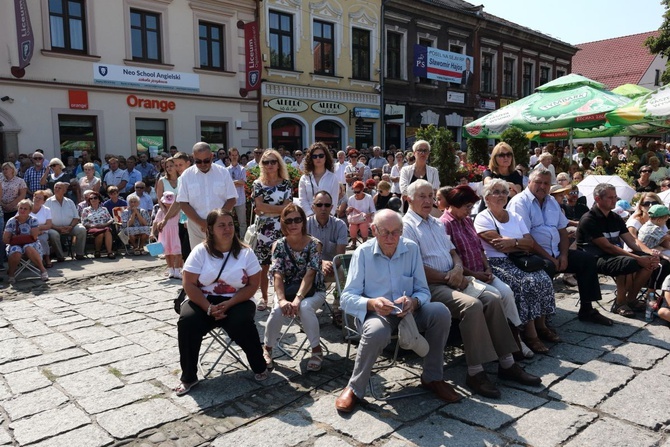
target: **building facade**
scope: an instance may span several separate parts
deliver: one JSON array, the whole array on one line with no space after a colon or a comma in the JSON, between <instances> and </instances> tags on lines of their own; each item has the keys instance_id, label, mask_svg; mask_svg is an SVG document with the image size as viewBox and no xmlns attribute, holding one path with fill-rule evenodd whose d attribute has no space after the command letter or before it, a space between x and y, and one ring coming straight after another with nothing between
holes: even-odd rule
<instances>
[{"instance_id":1,"label":"building facade","mask_svg":"<svg viewBox=\"0 0 670 447\"><path fill-rule=\"evenodd\" d=\"M317 141L323 141L335 150L344 149L348 144L363 149L380 143L381 126L380 95L380 1L361 2L352 0L325 0L317 2L304 2L300 0L267 0L260 3L259 19L261 58L263 65L261 95L261 132L263 144L268 147L284 147L288 150L302 149Z\"/></svg>"},{"instance_id":2,"label":"building facade","mask_svg":"<svg viewBox=\"0 0 670 447\"><path fill-rule=\"evenodd\" d=\"M10 54L0 61L0 97L8 98L0 103L0 153L6 156L9 152L28 153L42 147L47 157L66 158L86 150L101 157L108 153L126 156L144 151L156 154L174 145L188 151L196 141L206 141L218 147L237 146L243 153L258 145L258 100L257 91L242 97L239 90L245 86L243 23L255 20L256 1L247 0L9 0L0 2L0 41ZM26 32L25 10L21 19L15 12L27 6L34 43L32 61L22 70L18 69L22 55L21 34Z\"/></svg>"},{"instance_id":3,"label":"building facade","mask_svg":"<svg viewBox=\"0 0 670 447\"><path fill-rule=\"evenodd\" d=\"M383 139L387 148L391 145L410 149L417 128L431 124L449 128L458 142L465 146L461 133L461 127L469 122L534 92L535 87L571 72L571 60L577 48L536 31L518 25L485 12L483 6L476 6L460 0L426 0L403 2L393 0L385 3L384 24L384 44L385 48L383 94L385 130Z\"/></svg>"}]
</instances>

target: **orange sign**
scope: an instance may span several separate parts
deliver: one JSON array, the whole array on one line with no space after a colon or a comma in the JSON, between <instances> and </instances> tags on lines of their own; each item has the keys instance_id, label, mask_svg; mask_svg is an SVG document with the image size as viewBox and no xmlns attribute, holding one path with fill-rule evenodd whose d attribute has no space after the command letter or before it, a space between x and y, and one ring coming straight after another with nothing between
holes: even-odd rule
<instances>
[{"instance_id":1,"label":"orange sign","mask_svg":"<svg viewBox=\"0 0 670 447\"><path fill-rule=\"evenodd\" d=\"M80 109L85 110L89 108L87 91L73 90L68 90L69 102L69 108L74 109Z\"/></svg>"},{"instance_id":2,"label":"orange sign","mask_svg":"<svg viewBox=\"0 0 670 447\"><path fill-rule=\"evenodd\" d=\"M154 99L142 98L135 95L128 95L126 100L128 107L138 108L153 109L157 109L163 112L171 111L176 109L176 103L173 101Z\"/></svg>"}]
</instances>

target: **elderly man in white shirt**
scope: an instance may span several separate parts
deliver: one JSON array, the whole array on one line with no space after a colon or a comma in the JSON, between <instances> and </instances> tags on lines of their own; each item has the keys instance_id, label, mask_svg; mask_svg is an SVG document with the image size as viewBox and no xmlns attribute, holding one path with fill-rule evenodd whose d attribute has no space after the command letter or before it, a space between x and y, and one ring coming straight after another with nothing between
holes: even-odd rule
<instances>
[{"instance_id":1,"label":"elderly man in white shirt","mask_svg":"<svg viewBox=\"0 0 670 447\"><path fill-rule=\"evenodd\" d=\"M128 202L132 196L139 198L140 204L140 208L146 210L151 214L154 204L153 200L149 193L146 193L146 187L145 182L139 181L134 183L134 192L128 195L127 200Z\"/></svg>"},{"instance_id":2,"label":"elderly man in white shirt","mask_svg":"<svg viewBox=\"0 0 670 447\"><path fill-rule=\"evenodd\" d=\"M512 353L518 350L517 346L505 316L498 290L491 286L481 282L473 283L473 278L464 276L462 262L441 221L430 215L434 198L433 185L425 180L418 180L407 187L407 194L410 204L409 210L403 218L403 235L418 244L423 262L432 301L444 303L454 316L460 319L459 327L462 335L468 370L466 378L466 385L479 395L491 398L498 398L502 395L497 388L487 377L483 364L497 359L499 363L498 376L527 385L539 385L542 379L527 373L514 361Z\"/></svg>"},{"instance_id":3,"label":"elderly man in white shirt","mask_svg":"<svg viewBox=\"0 0 670 447\"><path fill-rule=\"evenodd\" d=\"M61 235L69 235L76 238L75 249L75 259L80 260L85 259L84 252L86 237L86 230L84 226L80 224L80 218L75 203L65 196L70 184L64 182L57 182L54 187L54 195L47 200L44 206L48 207L51 211L52 219L52 227L48 232L50 241L56 252L56 258L59 263L65 260L61 243Z\"/></svg>"},{"instance_id":4,"label":"elderly man in white shirt","mask_svg":"<svg viewBox=\"0 0 670 447\"><path fill-rule=\"evenodd\" d=\"M221 208L231 210L235 206L238 196L236 189L229 172L225 168L213 163L214 156L207 142L198 142L193 147L193 156L195 165L185 170L180 178L177 196L177 201L188 218L187 230L188 230L190 244L192 249L205 239L206 223L206 216L212 209Z\"/></svg>"}]
</instances>

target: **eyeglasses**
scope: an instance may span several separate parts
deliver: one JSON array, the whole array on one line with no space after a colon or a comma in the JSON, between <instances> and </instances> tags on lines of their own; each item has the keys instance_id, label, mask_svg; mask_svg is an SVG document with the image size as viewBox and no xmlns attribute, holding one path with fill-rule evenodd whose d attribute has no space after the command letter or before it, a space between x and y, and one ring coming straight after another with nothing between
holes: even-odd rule
<instances>
[{"instance_id":1,"label":"eyeglasses","mask_svg":"<svg viewBox=\"0 0 670 447\"><path fill-rule=\"evenodd\" d=\"M330 203L314 203L314 207L315 206L319 208L324 207L329 208L333 205Z\"/></svg>"},{"instance_id":2,"label":"eyeglasses","mask_svg":"<svg viewBox=\"0 0 670 447\"><path fill-rule=\"evenodd\" d=\"M100 200L100 198L96 196L97 197L90 197L89 200Z\"/></svg>"},{"instance_id":3,"label":"eyeglasses","mask_svg":"<svg viewBox=\"0 0 670 447\"><path fill-rule=\"evenodd\" d=\"M52 168L60 165L56 164L52 164L48 166Z\"/></svg>"},{"instance_id":4,"label":"eyeglasses","mask_svg":"<svg viewBox=\"0 0 670 447\"><path fill-rule=\"evenodd\" d=\"M660 203L656 201L645 201L641 203L642 206L649 207L654 205L658 205Z\"/></svg>"},{"instance_id":5,"label":"eyeglasses","mask_svg":"<svg viewBox=\"0 0 670 447\"><path fill-rule=\"evenodd\" d=\"M429 151L428 149L422 148L423 149L418 149L413 152L420 153L428 153Z\"/></svg>"},{"instance_id":6,"label":"eyeglasses","mask_svg":"<svg viewBox=\"0 0 670 447\"><path fill-rule=\"evenodd\" d=\"M324 153L321 153L317 154L312 154L311 157L313 159L318 159L325 158L325 154Z\"/></svg>"},{"instance_id":7,"label":"eyeglasses","mask_svg":"<svg viewBox=\"0 0 670 447\"><path fill-rule=\"evenodd\" d=\"M579 194L579 192L577 191L573 191L569 193L569 195L576 196L580 195Z\"/></svg>"},{"instance_id":8,"label":"eyeglasses","mask_svg":"<svg viewBox=\"0 0 670 447\"><path fill-rule=\"evenodd\" d=\"M278 164L278 160L274 159L267 159L262 161L262 164L267 166L268 165L276 165Z\"/></svg>"},{"instance_id":9,"label":"eyeglasses","mask_svg":"<svg viewBox=\"0 0 670 447\"><path fill-rule=\"evenodd\" d=\"M211 156L210 158L204 159L195 159L195 163L196 165L205 164L210 164L212 160Z\"/></svg>"},{"instance_id":10,"label":"eyeglasses","mask_svg":"<svg viewBox=\"0 0 670 447\"><path fill-rule=\"evenodd\" d=\"M33 160L43 160L43 157L33 157Z\"/></svg>"},{"instance_id":11,"label":"eyeglasses","mask_svg":"<svg viewBox=\"0 0 670 447\"><path fill-rule=\"evenodd\" d=\"M492 196L508 196L509 194L509 192L504 190L494 190L490 192L491 197Z\"/></svg>"},{"instance_id":12,"label":"eyeglasses","mask_svg":"<svg viewBox=\"0 0 670 447\"><path fill-rule=\"evenodd\" d=\"M303 218L301 217L298 217L294 218L290 218L284 219L284 223L287 225L295 224L299 224L303 223Z\"/></svg>"},{"instance_id":13,"label":"eyeglasses","mask_svg":"<svg viewBox=\"0 0 670 447\"><path fill-rule=\"evenodd\" d=\"M141 189L142 189L142 190L146 188L144 187L135 187L136 190Z\"/></svg>"},{"instance_id":14,"label":"eyeglasses","mask_svg":"<svg viewBox=\"0 0 670 447\"><path fill-rule=\"evenodd\" d=\"M510 158L514 155L511 153L498 153L496 156L500 158L510 157Z\"/></svg>"},{"instance_id":15,"label":"eyeglasses","mask_svg":"<svg viewBox=\"0 0 670 447\"><path fill-rule=\"evenodd\" d=\"M644 170L639 171L642 173L651 173L652 171L653 170L649 170L646 169Z\"/></svg>"},{"instance_id":16,"label":"eyeglasses","mask_svg":"<svg viewBox=\"0 0 670 447\"><path fill-rule=\"evenodd\" d=\"M356 194L358 194L364 191L362 190L354 190L355 195Z\"/></svg>"},{"instance_id":17,"label":"eyeglasses","mask_svg":"<svg viewBox=\"0 0 670 447\"><path fill-rule=\"evenodd\" d=\"M382 228L378 228L377 231L378 236L384 238L388 237L389 235L395 238L396 238L402 235L402 231L401 229L392 231L388 231L388 230Z\"/></svg>"},{"instance_id":18,"label":"eyeglasses","mask_svg":"<svg viewBox=\"0 0 670 447\"><path fill-rule=\"evenodd\" d=\"M261 155L264 153L260 151L255 151L254 154L257 155Z\"/></svg>"}]
</instances>

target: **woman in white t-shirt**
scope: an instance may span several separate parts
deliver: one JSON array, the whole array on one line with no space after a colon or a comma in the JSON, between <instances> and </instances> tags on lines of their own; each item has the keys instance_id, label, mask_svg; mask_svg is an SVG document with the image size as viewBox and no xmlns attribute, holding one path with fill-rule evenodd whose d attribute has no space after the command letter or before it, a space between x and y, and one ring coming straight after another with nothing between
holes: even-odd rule
<instances>
[{"instance_id":1,"label":"woman in white t-shirt","mask_svg":"<svg viewBox=\"0 0 670 447\"><path fill-rule=\"evenodd\" d=\"M50 251L48 239L48 230L50 230L52 226L52 219L51 210L44 205L47 200L52 194L50 189L36 191L33 195L33 207L30 215L37 219L39 233L38 240L42 249L43 259L43 263L46 268L52 268L52 263L50 259Z\"/></svg>"},{"instance_id":2,"label":"woman in white t-shirt","mask_svg":"<svg viewBox=\"0 0 670 447\"><path fill-rule=\"evenodd\" d=\"M555 313L555 300L552 280L544 270L526 272L517 267L508 257L509 252L530 252L534 243L529 231L520 216L505 209L509 193L508 183L501 179L493 179L484 186L483 195L487 208L476 216L474 223L475 229L482 239L483 247L493 274L510 286L514 293L520 320L523 325L523 338L527 346L536 353L546 353L549 349L539 340L559 341L558 335L546 326L546 316Z\"/></svg>"},{"instance_id":3,"label":"woman in white t-shirt","mask_svg":"<svg viewBox=\"0 0 670 447\"><path fill-rule=\"evenodd\" d=\"M266 380L269 375L264 358L260 338L254 319L256 307L252 299L260 284L261 268L257 258L253 251L239 240L235 231L233 216L231 212L216 208L208 214L206 219L207 227L205 240L193 249L187 259L183 268L183 285L188 298L182 305L178 325L178 341L182 371L181 384L174 390L178 396L188 393L198 382L197 374L199 352L203 337L215 327L222 327L231 339L244 351L257 381Z\"/></svg>"}]
</instances>

